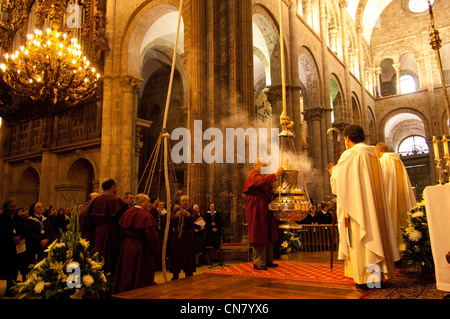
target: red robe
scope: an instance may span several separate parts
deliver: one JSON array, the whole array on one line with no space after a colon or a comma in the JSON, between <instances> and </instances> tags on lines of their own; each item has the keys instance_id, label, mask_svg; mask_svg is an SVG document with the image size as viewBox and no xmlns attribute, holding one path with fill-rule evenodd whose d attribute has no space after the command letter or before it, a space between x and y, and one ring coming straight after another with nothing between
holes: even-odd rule
<instances>
[{"instance_id":1,"label":"red robe","mask_svg":"<svg viewBox=\"0 0 450 319\"><path fill-rule=\"evenodd\" d=\"M173 230L170 264L170 271L173 273L179 273L182 269L186 274L196 272L193 230L193 223L199 216L196 211L189 207L186 209L190 214L190 216L180 217L175 217L176 213L179 209L174 209L171 214L171 218L170 225Z\"/></svg>"},{"instance_id":2,"label":"red robe","mask_svg":"<svg viewBox=\"0 0 450 319\"><path fill-rule=\"evenodd\" d=\"M126 209L126 203L120 198L114 195L107 193L103 193L92 201L88 210L85 220L87 224L85 228L92 232L92 236L86 236L92 238L91 246L100 256L104 258L104 271L114 276L115 270L121 247L122 241L118 224L118 222Z\"/></svg>"},{"instance_id":3,"label":"red robe","mask_svg":"<svg viewBox=\"0 0 450 319\"><path fill-rule=\"evenodd\" d=\"M277 222L272 212L269 212L268 205L272 200L273 190L272 185L276 180L275 174L263 175L260 174L260 169L253 169L247 177L243 191L246 195L245 211L248 228L249 244L267 245L278 241L277 226Z\"/></svg>"},{"instance_id":4,"label":"red robe","mask_svg":"<svg viewBox=\"0 0 450 319\"><path fill-rule=\"evenodd\" d=\"M138 207L132 207L125 212L119 221L119 225L122 231L124 237L116 270L113 291L114 294L147 286L154 284L155 258L159 253L160 245L158 235L156 229L157 225L155 220L151 214L143 209Z\"/></svg>"}]
</instances>

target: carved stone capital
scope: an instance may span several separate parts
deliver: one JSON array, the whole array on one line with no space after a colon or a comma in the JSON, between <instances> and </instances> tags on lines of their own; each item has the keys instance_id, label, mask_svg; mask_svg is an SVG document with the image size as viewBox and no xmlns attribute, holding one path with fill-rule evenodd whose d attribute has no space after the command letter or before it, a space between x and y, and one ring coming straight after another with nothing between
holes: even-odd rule
<instances>
[{"instance_id":1,"label":"carved stone capital","mask_svg":"<svg viewBox=\"0 0 450 319\"><path fill-rule=\"evenodd\" d=\"M143 81L143 79L134 77L129 75L125 75L127 76L121 76L120 79L120 83L123 92L134 92L139 89L140 89L141 84Z\"/></svg>"}]
</instances>

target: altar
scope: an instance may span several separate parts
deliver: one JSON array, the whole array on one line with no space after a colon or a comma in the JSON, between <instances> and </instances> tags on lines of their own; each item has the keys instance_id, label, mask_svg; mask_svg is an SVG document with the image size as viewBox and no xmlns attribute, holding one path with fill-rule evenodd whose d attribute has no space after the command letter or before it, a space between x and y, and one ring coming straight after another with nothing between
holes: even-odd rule
<instances>
[{"instance_id":1,"label":"altar","mask_svg":"<svg viewBox=\"0 0 450 319\"><path fill-rule=\"evenodd\" d=\"M427 216L430 238L433 257L435 265L436 283L437 290L450 291L450 184L449 184L430 186L426 187L424 191L424 198Z\"/></svg>"}]
</instances>

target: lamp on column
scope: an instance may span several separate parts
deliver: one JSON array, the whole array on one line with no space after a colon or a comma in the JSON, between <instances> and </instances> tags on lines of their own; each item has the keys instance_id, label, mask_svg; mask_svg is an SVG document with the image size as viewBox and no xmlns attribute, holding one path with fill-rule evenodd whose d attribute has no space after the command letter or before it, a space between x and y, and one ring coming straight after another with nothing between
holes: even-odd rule
<instances>
[{"instance_id":1,"label":"lamp on column","mask_svg":"<svg viewBox=\"0 0 450 319\"><path fill-rule=\"evenodd\" d=\"M81 47L76 38L69 38L66 33L59 32L57 28L46 29L46 33L36 28L34 34L27 35L27 42L13 53L5 54L3 63L0 64L1 74L4 82L10 89L14 104L39 101L55 105L59 104L69 106L73 106L92 99L97 91L100 75L90 64L86 57L82 55Z\"/></svg>"}]
</instances>

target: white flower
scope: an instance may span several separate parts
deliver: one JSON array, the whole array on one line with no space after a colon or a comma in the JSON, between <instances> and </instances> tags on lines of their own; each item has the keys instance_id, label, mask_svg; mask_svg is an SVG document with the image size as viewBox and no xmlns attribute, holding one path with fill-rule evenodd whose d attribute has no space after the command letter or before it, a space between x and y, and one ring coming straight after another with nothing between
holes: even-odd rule
<instances>
[{"instance_id":1,"label":"white flower","mask_svg":"<svg viewBox=\"0 0 450 319\"><path fill-rule=\"evenodd\" d=\"M43 281L38 281L40 282L37 282L34 288L34 290L37 294L41 293L44 288L45 284Z\"/></svg>"},{"instance_id":2,"label":"white flower","mask_svg":"<svg viewBox=\"0 0 450 319\"><path fill-rule=\"evenodd\" d=\"M100 276L101 279L105 284L107 281L106 277L103 272Z\"/></svg>"},{"instance_id":3,"label":"white flower","mask_svg":"<svg viewBox=\"0 0 450 319\"><path fill-rule=\"evenodd\" d=\"M84 284L86 287L90 287L94 282L94 278L91 275L87 274L89 275L84 275L82 278L82 280Z\"/></svg>"},{"instance_id":4,"label":"white flower","mask_svg":"<svg viewBox=\"0 0 450 319\"><path fill-rule=\"evenodd\" d=\"M417 218L422 217L424 216L423 212L419 211L414 213L410 216L413 218Z\"/></svg>"},{"instance_id":5,"label":"white flower","mask_svg":"<svg viewBox=\"0 0 450 319\"><path fill-rule=\"evenodd\" d=\"M33 268L34 269L40 268L44 263L45 261L45 259L43 259L37 263Z\"/></svg>"},{"instance_id":6,"label":"white flower","mask_svg":"<svg viewBox=\"0 0 450 319\"><path fill-rule=\"evenodd\" d=\"M413 231L408 234L408 236L410 240L415 242L419 241L422 237L422 235L420 231L416 230Z\"/></svg>"}]
</instances>

